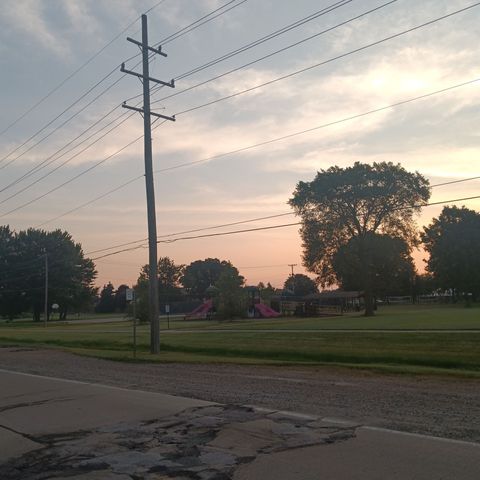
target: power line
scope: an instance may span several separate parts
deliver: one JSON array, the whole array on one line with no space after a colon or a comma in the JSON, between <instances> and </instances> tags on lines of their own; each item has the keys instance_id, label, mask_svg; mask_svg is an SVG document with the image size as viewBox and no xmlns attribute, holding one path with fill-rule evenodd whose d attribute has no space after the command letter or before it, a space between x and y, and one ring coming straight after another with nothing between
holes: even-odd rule
<instances>
[{"instance_id":1,"label":"power line","mask_svg":"<svg viewBox=\"0 0 480 480\"><path fill-rule=\"evenodd\" d=\"M88 65L96 58L135 24L140 17L136 17L132 22L128 24L125 28L116 35L93 55L90 57L82 64L57 85L25 111L11 123L0 132L0 136L4 134L50 97L78 73ZM145 13L152 11L167 0L160 0L146 11Z\"/></svg>"},{"instance_id":2,"label":"power line","mask_svg":"<svg viewBox=\"0 0 480 480\"><path fill-rule=\"evenodd\" d=\"M104 93L112 87L110 86L99 95L96 97L89 103L78 112L51 132L46 136L42 138L39 142L36 143L27 150L20 155L15 158L5 165L4 167L11 163L11 162L16 160L20 157L25 154L29 151L47 138L54 133L82 111L84 110ZM24 178L28 177L33 171L33 173L39 170L43 163L44 164L45 164L45 160L44 162L33 169L32 168L29 172L13 182L12 182L1 190L0 191L0 192L4 191L10 187L14 185L20 181ZM56 168L49 174L42 177L36 181L29 185L31 186L37 183L47 176L48 176L55 171L59 169L57 168ZM29 186L20 191L4 200L5 201L16 196L29 188ZM346 3L349 3L344 1L343 3L341 2L336 2L341 4L335 7L336 8L338 8L338 6L342 6ZM328 8L323 10L331 9L326 12L324 10L323 14L327 13L333 9L333 8L329 7L326 7ZM120 79L115 82L112 86L119 82L122 77L123 79L123 75ZM65 165L65 164L69 162L64 162L61 166ZM221 13L221 14L226 13L226 11L222 12ZM234 3L232 2L228 2L227 5L231 3ZM216 10L219 10L224 7L220 7L220 8ZM48 166L48 164L53 162L53 159L52 162L47 163ZM351 1L353 0L349 0L347 1ZM394 0L392 1L396 1L398 0ZM208 17L208 14L207 16L204 17ZM393 2L388 2L391 3Z\"/></svg>"},{"instance_id":3,"label":"power line","mask_svg":"<svg viewBox=\"0 0 480 480\"><path fill-rule=\"evenodd\" d=\"M478 3L416 26L398 33L347 52L315 64L290 73L273 79L254 86L194 107L175 113L176 116L191 112L245 94L266 86L291 78L295 76L344 58L378 45L420 29L426 27L480 5L480 1ZM171 97L193 89L229 74L259 61L261 59L249 63L213 78L200 83L151 103L157 103ZM379 9L389 4L383 4Z\"/></svg>"},{"instance_id":4,"label":"power line","mask_svg":"<svg viewBox=\"0 0 480 480\"><path fill-rule=\"evenodd\" d=\"M46 166L52 163L59 158L49 161L55 155L60 152L74 141L83 135L94 126L113 112L119 106L117 106L112 110L110 111L85 130L79 135L65 145L59 150L50 156L39 165L36 166L23 175L0 190L0 193L4 191L14 185L42 169ZM21 154L6 164L1 168L4 168L14 161L22 156L27 153L40 143L57 131L72 119L76 116L83 111L122 79L126 75L123 75L115 82L98 95L90 102L68 119L43 138ZM18 195L48 176L52 173L60 168L68 162L63 162L60 166L52 170L49 174L45 175L25 188L21 190L13 195L5 199L2 203ZM201 20L210 16L214 13L220 10L226 6L224 5L206 15L205 16L189 25L189 26L194 25ZM113 123L118 119L126 114L121 114L114 119L108 124L100 129L97 133L106 128ZM215 16L207 20L200 25L202 25L215 18L228 12L231 8L229 9L221 12ZM94 135L92 135L81 142L68 151L71 151L79 146L86 141L87 141ZM163 2L159 2L154 6L149 11L156 7ZM128 60L135 58L138 54L134 56L129 58ZM114 128L110 132L116 128L121 125L119 124ZM189 32L193 29L183 32L185 33ZM227 5L234 2L229 2L225 5ZM178 37L170 39L172 41ZM240 3L243 3L247 0L245 0ZM238 4L233 7L237 6L241 4ZM24 143L26 143L30 140L28 140ZM183 31L184 29L180 30Z\"/></svg>"},{"instance_id":5,"label":"power line","mask_svg":"<svg viewBox=\"0 0 480 480\"><path fill-rule=\"evenodd\" d=\"M142 174L108 191L95 198L80 205L68 211L61 214L42 223L35 226L35 228L41 227L49 223L64 217L81 209L96 202L101 199L105 198L115 192L120 190L133 183L145 177Z\"/></svg>"},{"instance_id":6,"label":"power line","mask_svg":"<svg viewBox=\"0 0 480 480\"><path fill-rule=\"evenodd\" d=\"M474 176L476 177L471 177L457 180L440 183L432 185L430 185L430 188L445 186L455 184L462 183L467 181L471 181L475 180L480 179L480 176Z\"/></svg>"},{"instance_id":7,"label":"power line","mask_svg":"<svg viewBox=\"0 0 480 480\"><path fill-rule=\"evenodd\" d=\"M177 39L207 23L220 16L245 3L248 0L242 0L238 3L225 10L224 9L229 5L239 0L232 0L221 6L199 19L166 38L156 43L159 45L165 45ZM213 14L217 13L217 15Z\"/></svg>"},{"instance_id":8,"label":"power line","mask_svg":"<svg viewBox=\"0 0 480 480\"><path fill-rule=\"evenodd\" d=\"M161 98L153 103L158 103L182 94L217 80L246 68L259 62L272 57L278 54L314 38L322 35L328 32L332 31L353 21L368 15L389 5L396 2L398 0L390 0L390 1L350 19L320 32L316 34L282 48L271 53L237 67L198 83L179 91ZM301 73L309 69L315 68L321 64L317 64L317 65L289 74L285 78ZM338 58L336 57L327 61L327 63L335 60ZM282 77L275 80L278 81L284 77ZM356 51L349 53L350 54L355 53ZM342 59L342 56L337 57Z\"/></svg>"},{"instance_id":9,"label":"power line","mask_svg":"<svg viewBox=\"0 0 480 480\"><path fill-rule=\"evenodd\" d=\"M69 163L104 138L134 115L134 112L126 116L123 120L99 137L89 144L68 158L45 174L21 189L0 201L0 205L22 193L54 173L65 165ZM91 138L110 126L112 122L110 122L99 130L88 137L83 141L76 145L56 159L52 160L44 166L46 166L62 157L64 155L77 148ZM24 178L27 178L41 170L40 168ZM104 163L102 162L98 164Z\"/></svg>"},{"instance_id":10,"label":"power line","mask_svg":"<svg viewBox=\"0 0 480 480\"><path fill-rule=\"evenodd\" d=\"M44 193L25 203L15 208L0 215L0 219L10 214L20 210L32 204L54 192L58 190L64 186L74 181L104 163L111 158L117 155L127 148L143 138L143 135L141 135L124 146L112 154L85 170L76 175L68 180Z\"/></svg>"},{"instance_id":11,"label":"power line","mask_svg":"<svg viewBox=\"0 0 480 480\"><path fill-rule=\"evenodd\" d=\"M184 163L165 168L160 170L157 170L153 173L159 173L195 165L203 163L229 155L249 150L255 148L298 136L303 134L360 118L376 113L394 108L449 91L479 82L480 78L472 80L419 96L365 112L314 127L289 134L269 140L228 152L216 155L199 160Z\"/></svg>"},{"instance_id":12,"label":"power line","mask_svg":"<svg viewBox=\"0 0 480 480\"><path fill-rule=\"evenodd\" d=\"M249 92L253 90L276 82L317 67L346 56L363 50L372 46L377 45L386 41L392 39L434 23L470 9L476 6L480 5L480 1L478 3L450 13L438 18L401 32L372 43L366 46L361 47L350 52L346 53L312 66L300 70L259 85L213 101L208 103L191 108L178 113L176 115L187 113L219 102ZM362 16L384 7L398 0L393 0L385 4L359 16ZM161 170L159 171L167 171L174 168L179 168L179 166ZM190 165L201 162L200 160L189 164ZM169 96L163 98L169 98L173 95Z\"/></svg>"},{"instance_id":13,"label":"power line","mask_svg":"<svg viewBox=\"0 0 480 480\"><path fill-rule=\"evenodd\" d=\"M302 222L291 223L269 226L223 232L183 237L167 240L158 240L157 243L174 243L178 241L189 240L222 236L266 230L276 229L285 227L302 225ZM440 205L450 203L479 199L480 195L476 196L452 199L435 202L424 203L419 205L399 207L393 210L404 210L414 208L421 208ZM122 253L136 250L140 248L144 248L144 245L138 245L133 247L110 253L91 259L96 260ZM268 217L271 218L289 215L293 215L294 211L289 213ZM90 253L105 251L116 247L111 247L99 250ZM261 219L254 219L236 223L246 223ZM211 228L219 228L222 226L218 226L214 227L208 227L204 230ZM229 224L225 224L225 226L236 224L234 223ZM130 241L127 245L134 243ZM200 231L201 229L196 230Z\"/></svg>"},{"instance_id":14,"label":"power line","mask_svg":"<svg viewBox=\"0 0 480 480\"><path fill-rule=\"evenodd\" d=\"M248 233L252 232L269 230L302 225L302 222L296 222L292 223L269 226L223 232L199 235L168 240L158 240L158 243L173 243L179 241L214 237L232 235L243 233ZM480 198L480 195L471 197L453 199L444 201L421 204L413 207L425 207L438 205L448 203L471 200ZM93 261L126 252L132 251L145 247L142 245L137 246L109 253L92 259ZM413 208L411 207L402 207L397 209L397 210Z\"/></svg>"},{"instance_id":15,"label":"power line","mask_svg":"<svg viewBox=\"0 0 480 480\"><path fill-rule=\"evenodd\" d=\"M355 0L342 0L315 12L305 17L266 35L256 40L227 53L210 61L174 77L177 81L192 75L233 57L250 49L266 42L316 19L334 10L354 1Z\"/></svg>"},{"instance_id":16,"label":"power line","mask_svg":"<svg viewBox=\"0 0 480 480\"><path fill-rule=\"evenodd\" d=\"M64 150L90 130L110 115L116 110L120 108L120 104L116 106L90 126L75 137L35 166L0 189L0 193L4 192L12 187L34 175L61 158L74 150L111 125L118 119L127 114L127 112L124 113L94 132L89 136L73 146L70 149ZM13 195L14 196L25 190L22 190ZM63 151L65 150L61 155L56 156Z\"/></svg>"},{"instance_id":17,"label":"power line","mask_svg":"<svg viewBox=\"0 0 480 480\"><path fill-rule=\"evenodd\" d=\"M419 96L355 115L307 129L285 135L251 145L198 160L175 165L170 167L154 171L154 174L162 173L168 171L189 167L227 156L281 141L331 126L357 119L368 115L395 108L453 90L479 82L480 78L472 80L451 86ZM36 226L38 227L46 225L51 222L83 208L127 186L143 177L143 175L132 179L108 191L103 193L99 196L64 213L48 220ZM468 181L478 178L474 177L462 181Z\"/></svg>"},{"instance_id":18,"label":"power line","mask_svg":"<svg viewBox=\"0 0 480 480\"><path fill-rule=\"evenodd\" d=\"M91 87L84 93L79 97L59 114L51 120L21 144L11 151L6 155L0 159L0 163L4 162L10 156L21 148L51 125L65 113L78 103L84 98L92 91L103 82L117 71L117 67L112 70L100 80ZM13 162L8 162L7 164L0 167L0 170L4 168Z\"/></svg>"}]
</instances>

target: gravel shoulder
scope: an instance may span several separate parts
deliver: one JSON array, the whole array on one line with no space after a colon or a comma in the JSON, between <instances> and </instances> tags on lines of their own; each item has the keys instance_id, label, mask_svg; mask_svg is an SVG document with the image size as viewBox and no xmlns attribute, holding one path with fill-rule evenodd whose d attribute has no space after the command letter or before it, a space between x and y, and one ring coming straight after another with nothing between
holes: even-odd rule
<instances>
[{"instance_id":1,"label":"gravel shoulder","mask_svg":"<svg viewBox=\"0 0 480 480\"><path fill-rule=\"evenodd\" d=\"M164 393L229 404L250 405L298 412L326 417L345 419L366 425L469 441L480 443L480 380L422 376L388 375L325 367L281 367L203 364L172 364L122 363L80 356L56 350L5 347L0 349L0 368L7 370Z\"/></svg>"}]
</instances>

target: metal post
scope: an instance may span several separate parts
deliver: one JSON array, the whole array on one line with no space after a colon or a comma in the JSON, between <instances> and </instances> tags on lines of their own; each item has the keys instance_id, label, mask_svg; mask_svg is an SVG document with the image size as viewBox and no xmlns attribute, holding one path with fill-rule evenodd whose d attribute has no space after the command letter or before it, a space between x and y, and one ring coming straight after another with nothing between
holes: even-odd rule
<instances>
[{"instance_id":1,"label":"metal post","mask_svg":"<svg viewBox=\"0 0 480 480\"><path fill-rule=\"evenodd\" d=\"M48 317L48 256L45 252L45 257L44 255L45 261L45 296L44 303L45 301L44 310L44 327L47 327Z\"/></svg>"},{"instance_id":2,"label":"metal post","mask_svg":"<svg viewBox=\"0 0 480 480\"><path fill-rule=\"evenodd\" d=\"M147 205L149 250L149 309L150 331L150 349L151 353L159 353L160 347L159 311L158 288L157 261L157 242L156 221L155 200L152 158L151 122L150 107L150 95L148 34L147 17L144 13L141 18L142 22L142 49L143 71L143 105L144 127L144 152L145 174Z\"/></svg>"},{"instance_id":3,"label":"metal post","mask_svg":"<svg viewBox=\"0 0 480 480\"><path fill-rule=\"evenodd\" d=\"M134 291L133 296L133 356L136 360L137 342L136 321L136 296Z\"/></svg>"}]
</instances>

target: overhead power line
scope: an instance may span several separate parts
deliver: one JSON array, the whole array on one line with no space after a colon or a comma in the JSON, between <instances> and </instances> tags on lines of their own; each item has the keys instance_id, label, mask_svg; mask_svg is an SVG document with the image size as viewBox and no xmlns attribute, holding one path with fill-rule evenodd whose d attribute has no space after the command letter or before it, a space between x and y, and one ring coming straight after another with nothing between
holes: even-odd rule
<instances>
[{"instance_id":1,"label":"overhead power line","mask_svg":"<svg viewBox=\"0 0 480 480\"><path fill-rule=\"evenodd\" d=\"M158 240L158 243L173 243L179 241L198 239L222 236L228 236L238 234L269 230L302 225L302 222L294 222L291 223L269 226L246 229L222 232L184 237L168 240ZM417 205L416 207L426 207L444 204L471 200L480 198L480 195L476 196L461 198L447 200L436 202L426 203ZM145 247L142 245L137 245L137 246L109 253L92 259L93 261L123 253L136 250ZM396 210L409 209L413 207L401 207Z\"/></svg>"},{"instance_id":2,"label":"overhead power line","mask_svg":"<svg viewBox=\"0 0 480 480\"><path fill-rule=\"evenodd\" d=\"M329 28L317 33L297 42L288 45L280 49L227 71L203 81L156 100L154 103L158 103L177 96L195 89L239 71L294 47L314 38L325 34L363 17L367 16L372 13L388 6L399 0L391 0L375 8L337 24ZM289 74L286 78L301 73L308 69L303 69L300 71ZM307 68L310 69L315 68L321 64L318 64ZM333 61L337 58L331 59L327 62ZM282 77L275 80L278 81L284 77ZM328 10L332 11L333 9Z\"/></svg>"},{"instance_id":3,"label":"overhead power line","mask_svg":"<svg viewBox=\"0 0 480 480\"><path fill-rule=\"evenodd\" d=\"M223 101L228 100L253 91L296 76L341 59L368 49L420 29L426 27L480 5L480 1L474 5L464 8L422 24L416 26L398 33L347 52L315 64L276 78L234 93L175 113L176 117L177 116L216 104ZM231 71L200 83L153 102L154 104L182 93L193 89L229 74L251 65L257 61L254 61L232 70ZM385 3L382 7L387 6Z\"/></svg>"},{"instance_id":4,"label":"overhead power line","mask_svg":"<svg viewBox=\"0 0 480 480\"><path fill-rule=\"evenodd\" d=\"M117 120L125 115L125 113L119 115L108 124L103 127L98 131L91 135L57 158L53 158L59 153L112 113L120 106L118 105L111 110L66 144L39 164L34 167L24 174L7 185L0 189L0 193L15 185L26 178L36 173L52 163L62 156L70 152L74 149L78 147L98 133L112 124ZM123 75L116 81L99 94L79 111L77 112L64 122L29 148L0 168L4 168L27 153L57 131L83 111L122 79L126 75ZM231 1L226 4L216 9L189 25L190 26L197 24L201 20L205 21L200 24L202 25L228 12L230 9L222 11L216 15L211 16L233 2ZM2 203L22 193L60 168L70 161L65 161L58 167L52 170L49 174L45 175L25 188L17 192L13 195L5 199ZM186 33L190 32L191 30L185 31L185 27L179 31ZM121 124L119 124L108 132L109 133L116 129ZM163 2L159 2L154 6L149 11L156 7ZM173 36L177 34L173 34L168 38L172 37L172 40L178 38ZM132 59L138 56L138 54L129 58L127 61ZM28 141L34 137L32 136L29 140L25 141L24 144L28 143ZM76 157L78 155L74 155L70 160ZM236 4L233 8L240 4ZM42 131L38 131L37 134L41 132ZM139 61L136 66L140 63Z\"/></svg>"},{"instance_id":5,"label":"overhead power line","mask_svg":"<svg viewBox=\"0 0 480 480\"><path fill-rule=\"evenodd\" d=\"M120 153L144 137L141 135L124 146L100 161L66 181L61 184L38 196L33 199L18 206L0 215L0 219L4 217L20 210L32 204L56 191L83 176L107 161Z\"/></svg>"},{"instance_id":6,"label":"overhead power line","mask_svg":"<svg viewBox=\"0 0 480 480\"><path fill-rule=\"evenodd\" d=\"M233 57L250 49L266 42L303 25L332 11L354 1L355 0L342 0L321 9L293 23L287 25L267 35L227 53L193 69L173 77L177 81L183 79L196 73ZM127 100L132 100L140 97L142 95L135 95ZM161 87L154 87L151 92L155 92L161 89Z\"/></svg>"},{"instance_id":7,"label":"overhead power line","mask_svg":"<svg viewBox=\"0 0 480 480\"><path fill-rule=\"evenodd\" d=\"M135 113L127 114L124 119L118 123L108 131L104 133L89 144L74 154L52 169L43 175L11 195L0 201L0 205L15 197L29 189L51 175L58 170L76 158L87 150L110 134L114 130L119 127L132 117ZM104 163L104 159L95 165L94 168ZM94 136L100 132L95 132L85 140L87 140ZM106 124L100 131L108 127L111 124ZM71 151L78 147L78 144L70 150ZM56 160L62 157L58 157ZM108 157L105 161L109 159Z\"/></svg>"},{"instance_id":8,"label":"overhead power line","mask_svg":"<svg viewBox=\"0 0 480 480\"><path fill-rule=\"evenodd\" d=\"M390 109L396 108L417 101L480 82L480 78L472 80L451 86L442 89L385 106L341 119L307 129L299 131L233 150L198 160L179 164L154 171L155 174L161 173L204 163L231 155L281 141L342 123ZM110 190L72 209L46 221L36 226L41 227L92 204L101 199L143 178L143 176L139 176L125 182ZM467 179L463 181L468 181L471 179ZM476 180L476 177L471 178Z\"/></svg>"},{"instance_id":9,"label":"overhead power line","mask_svg":"<svg viewBox=\"0 0 480 480\"><path fill-rule=\"evenodd\" d=\"M0 131L0 136L4 134L49 98L64 85L87 66L135 24L140 17L138 16L125 27L101 48L98 50L82 64L66 77L58 84L32 105L12 122ZM160 0L146 11L145 13L152 11L167 0Z\"/></svg>"},{"instance_id":10,"label":"overhead power line","mask_svg":"<svg viewBox=\"0 0 480 480\"><path fill-rule=\"evenodd\" d=\"M267 216L265 217L259 217L241 221L218 225L180 232L173 233L159 236L158 238L172 237L185 234L221 228L248 223L287 216L295 215L295 212L286 212L286 213ZM145 241L148 239L139 239L141 240L132 241L125 243L119 244L88 252L85 254L88 255L98 253L126 246L134 245ZM424 207L459 201L464 201L478 198L480 197L468 197L464 198L456 199L448 201L434 202L422 205ZM172 243L170 240L162 243ZM441 186L439 185L433 185L430 187Z\"/></svg>"},{"instance_id":11,"label":"overhead power line","mask_svg":"<svg viewBox=\"0 0 480 480\"><path fill-rule=\"evenodd\" d=\"M1 190L0 191L1 192L14 185L20 181L24 178L32 173L32 174L40 169L44 166L40 165L34 168L38 168L32 172L33 168L30 172L12 182ZM51 173L44 176L39 179L20 191L4 200L5 201L16 196L21 193L22 193L33 185L36 184L44 178L48 176L59 168L55 168ZM327 13L340 6L342 6L352 0L344 1L342 2L338 2L332 6L326 8L322 10L323 14ZM67 122L65 122L56 129L48 135L32 146L32 147L22 154L20 156L26 153L46 138L63 126ZM393 3L398 0L392 0L386 4L375 9L365 13L355 18L359 18L380 8L389 4ZM105 92L105 90L91 102L85 106L82 110L83 110ZM200 108L202 108L202 106L198 106L188 110L180 113L180 114ZM81 112L77 112L74 116L70 117L67 121L68 121ZM60 167L64 165L69 162L64 162ZM11 161L14 161L20 157L17 157ZM55 160L48 162L47 164L51 163ZM116 84L120 79L115 82ZM41 163L45 164L45 161ZM221 13L226 13L225 11ZM203 105L204 107L208 105ZM216 102L221 100L217 100ZM109 88L105 89L108 90ZM231 3L233 2L228 2Z\"/></svg>"},{"instance_id":12,"label":"overhead power line","mask_svg":"<svg viewBox=\"0 0 480 480\"><path fill-rule=\"evenodd\" d=\"M311 14L272 32L267 35L263 36L258 39L231 51L219 57L185 72L174 77L177 81L192 75L233 57L248 50L255 47L306 24L341 7L353 2L355 0L343 0L330 5L319 10Z\"/></svg>"},{"instance_id":13,"label":"overhead power line","mask_svg":"<svg viewBox=\"0 0 480 480\"><path fill-rule=\"evenodd\" d=\"M215 155L202 159L175 165L171 167L167 167L163 169L157 170L153 173L159 173L174 170L207 162L229 155L249 150L288 139L314 131L326 128L377 113L421 100L465 86L480 82L480 77L473 80L452 86L419 96L382 107L357 114L310 128L258 143L244 147L228 152Z\"/></svg>"},{"instance_id":14,"label":"overhead power line","mask_svg":"<svg viewBox=\"0 0 480 480\"><path fill-rule=\"evenodd\" d=\"M242 1L235 0L231 0L206 15L186 26L181 29L175 33L157 42L157 45L165 45L204 25L209 22L220 16L245 3L248 0L240 0ZM235 5L231 5L228 9L225 8L232 4ZM239 3L233 4L237 1Z\"/></svg>"}]
</instances>

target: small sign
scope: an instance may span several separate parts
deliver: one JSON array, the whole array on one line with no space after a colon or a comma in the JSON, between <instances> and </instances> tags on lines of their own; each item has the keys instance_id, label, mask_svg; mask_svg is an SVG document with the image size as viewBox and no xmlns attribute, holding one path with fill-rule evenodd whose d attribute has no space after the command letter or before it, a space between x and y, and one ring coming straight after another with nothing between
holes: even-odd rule
<instances>
[{"instance_id":1,"label":"small sign","mask_svg":"<svg viewBox=\"0 0 480 480\"><path fill-rule=\"evenodd\" d=\"M133 301L134 299L134 290L132 289L126 289L126 300L129 301Z\"/></svg>"},{"instance_id":2,"label":"small sign","mask_svg":"<svg viewBox=\"0 0 480 480\"><path fill-rule=\"evenodd\" d=\"M165 313L168 314L170 313L170 306L171 305L167 304L165 306Z\"/></svg>"}]
</instances>

